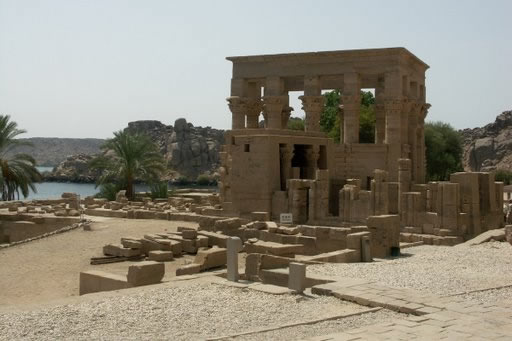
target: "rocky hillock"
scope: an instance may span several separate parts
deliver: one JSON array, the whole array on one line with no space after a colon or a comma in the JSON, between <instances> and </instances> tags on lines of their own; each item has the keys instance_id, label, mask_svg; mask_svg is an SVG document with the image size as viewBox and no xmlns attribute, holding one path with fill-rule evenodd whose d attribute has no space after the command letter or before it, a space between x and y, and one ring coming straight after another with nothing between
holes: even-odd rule
<instances>
[{"instance_id":1,"label":"rocky hillock","mask_svg":"<svg viewBox=\"0 0 512 341\"><path fill-rule=\"evenodd\" d=\"M175 179L183 176L190 180L196 180L199 175L204 174L213 175L219 166L219 155L220 147L223 143L224 131L207 127L195 127L183 118L176 120L174 126L164 124L159 121L140 121L130 122L125 129L134 132L146 134L155 142L167 162L169 171L166 177L168 179ZM91 171L88 167L88 162L92 159L92 155L80 154L67 156L53 171L44 175L45 181L88 182L94 182L100 173Z\"/></svg>"},{"instance_id":2,"label":"rocky hillock","mask_svg":"<svg viewBox=\"0 0 512 341\"><path fill-rule=\"evenodd\" d=\"M104 139L84 138L49 138L36 137L32 138L24 138L19 140L22 141L32 143L32 146L21 146L14 148L11 152L11 154L24 153L31 155L36 161L38 166L45 166L54 167L66 160L69 155L79 154L92 155L100 152L100 147L105 141Z\"/></svg>"},{"instance_id":3,"label":"rocky hillock","mask_svg":"<svg viewBox=\"0 0 512 341\"><path fill-rule=\"evenodd\" d=\"M512 171L512 111L506 111L496 117L495 121L481 128L465 129L460 131L463 137L463 141L464 153L463 157L464 167L465 171L487 171L497 169Z\"/></svg>"},{"instance_id":4,"label":"rocky hillock","mask_svg":"<svg viewBox=\"0 0 512 341\"><path fill-rule=\"evenodd\" d=\"M83 154L70 155L50 172L43 174L45 181L60 182L90 183L95 182L101 172L91 170L88 164L95 156Z\"/></svg>"},{"instance_id":5,"label":"rocky hillock","mask_svg":"<svg viewBox=\"0 0 512 341\"><path fill-rule=\"evenodd\" d=\"M176 119L174 126L170 125L165 125L158 121L135 121L128 124L127 130L147 134L156 143L167 162L170 169L178 173L178 176L184 176L191 180L195 180L202 173L215 173L219 165L219 155L220 147L223 143L224 131L207 127L196 127L189 123L184 118Z\"/></svg>"}]
</instances>

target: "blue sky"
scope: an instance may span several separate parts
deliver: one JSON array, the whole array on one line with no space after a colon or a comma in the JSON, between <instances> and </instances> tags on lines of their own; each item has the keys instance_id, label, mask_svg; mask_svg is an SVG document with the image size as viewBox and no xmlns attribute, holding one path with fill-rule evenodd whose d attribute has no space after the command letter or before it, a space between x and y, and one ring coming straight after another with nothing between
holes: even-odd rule
<instances>
[{"instance_id":1,"label":"blue sky","mask_svg":"<svg viewBox=\"0 0 512 341\"><path fill-rule=\"evenodd\" d=\"M427 101L432 104L428 119L447 121L457 128L475 127L490 123L501 111L512 110L512 53L510 17L512 10L512 1L240 1L78 0L0 0L0 113L9 115L28 131L27 136L88 137L108 137L134 120L155 119L171 125L180 116L197 125L228 129L231 119L225 99L229 94L231 63L225 60L225 56L404 46L432 67L427 72ZM298 117L302 114L297 100L291 99Z\"/></svg>"}]
</instances>

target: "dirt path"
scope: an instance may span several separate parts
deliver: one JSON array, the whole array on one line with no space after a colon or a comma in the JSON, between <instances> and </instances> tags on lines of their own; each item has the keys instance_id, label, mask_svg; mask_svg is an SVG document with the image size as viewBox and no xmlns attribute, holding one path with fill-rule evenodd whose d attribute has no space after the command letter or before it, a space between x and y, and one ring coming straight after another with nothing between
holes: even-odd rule
<instances>
[{"instance_id":1,"label":"dirt path","mask_svg":"<svg viewBox=\"0 0 512 341\"><path fill-rule=\"evenodd\" d=\"M102 270L114 273L126 274L129 262L91 266L89 262L91 256L100 256L104 245L110 243L119 243L122 236L142 237L145 233L151 233L176 230L177 226L198 226L194 223L176 222L157 220L133 220L110 218L90 217L95 221L92 225L93 231L85 231L79 229L9 248L0 251L0 305L20 305L40 303L72 296L78 295L79 277L79 272L90 269ZM166 263L166 278L174 272L176 267L187 262L191 262L191 256L179 258L177 261Z\"/></svg>"}]
</instances>

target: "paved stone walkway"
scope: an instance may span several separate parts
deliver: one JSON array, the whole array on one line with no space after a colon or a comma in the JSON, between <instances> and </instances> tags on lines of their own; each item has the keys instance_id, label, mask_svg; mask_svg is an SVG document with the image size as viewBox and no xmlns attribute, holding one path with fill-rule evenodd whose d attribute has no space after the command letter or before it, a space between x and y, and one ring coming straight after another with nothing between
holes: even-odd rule
<instances>
[{"instance_id":1,"label":"paved stone walkway","mask_svg":"<svg viewBox=\"0 0 512 341\"><path fill-rule=\"evenodd\" d=\"M512 340L512 302L500 302L500 304L489 304L472 301L468 301L456 296L443 297L408 289L386 287L369 281L354 279L340 281L316 286L311 289L314 294L332 295L341 299L372 307L381 307L403 313L409 314L402 319L391 322L373 325L358 329L307 339L311 341L346 340L499 340Z\"/></svg>"}]
</instances>

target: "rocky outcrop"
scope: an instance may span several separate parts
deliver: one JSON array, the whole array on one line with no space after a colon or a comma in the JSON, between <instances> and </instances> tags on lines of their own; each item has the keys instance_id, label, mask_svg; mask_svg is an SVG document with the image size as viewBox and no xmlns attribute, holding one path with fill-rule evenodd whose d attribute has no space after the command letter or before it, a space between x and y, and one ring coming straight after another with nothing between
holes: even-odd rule
<instances>
[{"instance_id":1,"label":"rocky outcrop","mask_svg":"<svg viewBox=\"0 0 512 341\"><path fill-rule=\"evenodd\" d=\"M76 155L69 156L49 173L44 173L43 175L44 181L62 182L91 183L96 181L100 174L100 172L91 170L87 164L92 160L93 156L84 154L78 154Z\"/></svg>"},{"instance_id":2,"label":"rocky outcrop","mask_svg":"<svg viewBox=\"0 0 512 341\"><path fill-rule=\"evenodd\" d=\"M174 126L170 125L165 125L158 121L138 121L129 123L127 129L131 131L147 134L158 146L168 163L169 168L178 173L177 176L184 176L191 180L195 180L198 175L205 173L214 173L217 169L219 165L219 155L220 147L223 143L224 131L207 127L195 127L184 118L176 119Z\"/></svg>"},{"instance_id":3,"label":"rocky outcrop","mask_svg":"<svg viewBox=\"0 0 512 341\"><path fill-rule=\"evenodd\" d=\"M100 152L100 147L105 141L104 139L84 138L47 138L36 137L32 138L20 139L20 141L32 143L32 146L20 146L13 149L9 154L24 153L31 155L36 161L38 166L45 166L54 167L65 161L69 155L82 154L92 155Z\"/></svg>"},{"instance_id":4,"label":"rocky outcrop","mask_svg":"<svg viewBox=\"0 0 512 341\"><path fill-rule=\"evenodd\" d=\"M505 111L496 118L495 122L489 124L481 128L467 129L460 131L463 137L464 154L463 159L465 171L487 171L495 169L500 169L512 171L512 111Z\"/></svg>"}]
</instances>

